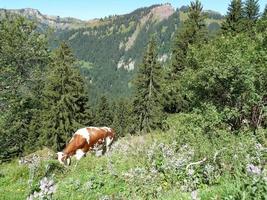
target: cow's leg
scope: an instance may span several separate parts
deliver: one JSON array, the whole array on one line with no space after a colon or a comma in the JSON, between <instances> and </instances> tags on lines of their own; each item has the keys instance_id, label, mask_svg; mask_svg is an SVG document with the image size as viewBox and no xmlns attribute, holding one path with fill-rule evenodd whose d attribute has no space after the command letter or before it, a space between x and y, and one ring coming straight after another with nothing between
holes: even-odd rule
<instances>
[{"instance_id":1,"label":"cow's leg","mask_svg":"<svg viewBox=\"0 0 267 200\"><path fill-rule=\"evenodd\" d=\"M105 139L106 145L105 143L106 147L106 152L108 152L110 147L113 140L113 138L108 137Z\"/></svg>"},{"instance_id":2,"label":"cow's leg","mask_svg":"<svg viewBox=\"0 0 267 200\"><path fill-rule=\"evenodd\" d=\"M81 149L77 149L79 150L76 150L76 152L75 156L77 160L80 160L85 154Z\"/></svg>"}]
</instances>

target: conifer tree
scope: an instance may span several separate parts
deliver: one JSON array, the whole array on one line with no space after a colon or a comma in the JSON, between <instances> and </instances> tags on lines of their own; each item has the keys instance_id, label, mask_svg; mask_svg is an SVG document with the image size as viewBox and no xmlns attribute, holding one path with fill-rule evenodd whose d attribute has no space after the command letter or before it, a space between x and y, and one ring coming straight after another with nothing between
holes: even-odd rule
<instances>
[{"instance_id":1,"label":"conifer tree","mask_svg":"<svg viewBox=\"0 0 267 200\"><path fill-rule=\"evenodd\" d=\"M44 110L42 115L43 126L40 138L41 144L49 146L56 150L60 150L72 135L76 129L84 125L84 120L86 119L87 109L87 99L84 87L84 82L78 71L73 67L75 60L70 48L63 42L56 51L48 73L46 83L44 89Z\"/></svg>"},{"instance_id":2,"label":"conifer tree","mask_svg":"<svg viewBox=\"0 0 267 200\"><path fill-rule=\"evenodd\" d=\"M132 107L129 101L121 99L113 106L115 107L113 124L112 126L115 130L116 131L116 135L120 137L123 136L124 136L128 133L130 133L132 124L132 120L131 116L132 112L131 106Z\"/></svg>"},{"instance_id":3,"label":"conifer tree","mask_svg":"<svg viewBox=\"0 0 267 200\"><path fill-rule=\"evenodd\" d=\"M22 17L7 14L4 18L0 20L0 86L0 106L1 118L0 129L2 132L0 139L0 159L20 155L23 153L30 131L29 127L33 118L35 111L40 108L40 90L42 90L42 77L44 69L49 61L49 52L47 48L47 42L46 37L37 31L37 27L34 23L29 21Z\"/></svg>"},{"instance_id":4,"label":"conifer tree","mask_svg":"<svg viewBox=\"0 0 267 200\"><path fill-rule=\"evenodd\" d=\"M95 113L95 125L98 126L111 126L111 125L113 121L113 114L112 114L109 102L106 96L102 96L97 106Z\"/></svg>"},{"instance_id":5,"label":"conifer tree","mask_svg":"<svg viewBox=\"0 0 267 200\"><path fill-rule=\"evenodd\" d=\"M237 33L241 32L244 28L243 27L243 21L244 17L243 10L243 4L241 0L232 0L229 6L228 7L228 11L226 16L226 20L222 25L223 34L224 33Z\"/></svg>"},{"instance_id":6,"label":"conifer tree","mask_svg":"<svg viewBox=\"0 0 267 200\"><path fill-rule=\"evenodd\" d=\"M196 1L190 3L188 19L184 23L182 29L178 31L174 40L172 50L172 54L171 67L168 76L167 86L166 91L164 95L165 103L164 107L167 112L177 112L182 109L184 102L179 90L179 78L182 72L187 64L187 53L189 46L196 43L201 44L206 43L207 39L207 28L205 24L205 16L203 13L203 7L200 2L201 1L196 0Z\"/></svg>"},{"instance_id":7,"label":"conifer tree","mask_svg":"<svg viewBox=\"0 0 267 200\"><path fill-rule=\"evenodd\" d=\"M153 36L148 45L144 55L143 59L138 71L137 77L135 81L135 92L133 104L133 112L135 116L135 129L139 132L149 132L153 129L160 127L162 127L164 117L162 105L162 81L163 77L162 73L162 69L157 60L157 48L156 41Z\"/></svg>"},{"instance_id":8,"label":"conifer tree","mask_svg":"<svg viewBox=\"0 0 267 200\"><path fill-rule=\"evenodd\" d=\"M259 15L260 7L258 1L259 0L246 0L245 3L244 11L245 17L248 20L252 22L254 22L258 19L260 14Z\"/></svg>"},{"instance_id":9,"label":"conifer tree","mask_svg":"<svg viewBox=\"0 0 267 200\"><path fill-rule=\"evenodd\" d=\"M263 12L262 17L262 19L267 19L267 3L266 5Z\"/></svg>"},{"instance_id":10,"label":"conifer tree","mask_svg":"<svg viewBox=\"0 0 267 200\"><path fill-rule=\"evenodd\" d=\"M178 32L175 38L173 47L172 52L172 68L171 70L172 76L180 75L178 74L184 69L186 62L186 57L189 44L193 44L197 42L201 43L206 40L207 28L206 30L205 21L205 17L203 14L203 7L199 0L194 1L196 2L191 2L189 7L189 11L188 18L185 22L183 28L182 26L182 30Z\"/></svg>"},{"instance_id":11,"label":"conifer tree","mask_svg":"<svg viewBox=\"0 0 267 200\"><path fill-rule=\"evenodd\" d=\"M254 28L258 19L260 15L259 10L260 12L260 7L258 1L259 0L247 0L245 1L244 12L244 26L247 27L243 29L252 34L251 35L253 38L255 35Z\"/></svg>"}]
</instances>

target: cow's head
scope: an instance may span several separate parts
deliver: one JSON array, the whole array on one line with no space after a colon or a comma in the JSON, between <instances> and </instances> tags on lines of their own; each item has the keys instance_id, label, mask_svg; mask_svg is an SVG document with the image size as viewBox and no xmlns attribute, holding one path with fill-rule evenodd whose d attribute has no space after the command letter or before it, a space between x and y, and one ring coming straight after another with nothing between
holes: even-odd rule
<instances>
[{"instance_id":1,"label":"cow's head","mask_svg":"<svg viewBox=\"0 0 267 200\"><path fill-rule=\"evenodd\" d=\"M70 165L70 161L71 161L69 157L65 154L62 152L57 152L57 158L60 163L66 165Z\"/></svg>"}]
</instances>

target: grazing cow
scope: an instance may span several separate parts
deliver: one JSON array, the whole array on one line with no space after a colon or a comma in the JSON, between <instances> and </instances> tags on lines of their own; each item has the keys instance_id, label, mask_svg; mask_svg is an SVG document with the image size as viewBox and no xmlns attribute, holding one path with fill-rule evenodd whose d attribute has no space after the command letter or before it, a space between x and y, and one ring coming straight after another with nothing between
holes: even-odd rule
<instances>
[{"instance_id":1,"label":"grazing cow","mask_svg":"<svg viewBox=\"0 0 267 200\"><path fill-rule=\"evenodd\" d=\"M79 160L90 150L97 150L101 149L104 150L104 147L106 152L108 151L114 139L115 134L113 130L113 129L106 127L85 127L87 128L82 128L76 131L70 141L67 145L63 152L59 152L57 153L59 162L62 164L66 164L69 165L70 163L70 159L73 155L74 156Z\"/></svg>"}]
</instances>

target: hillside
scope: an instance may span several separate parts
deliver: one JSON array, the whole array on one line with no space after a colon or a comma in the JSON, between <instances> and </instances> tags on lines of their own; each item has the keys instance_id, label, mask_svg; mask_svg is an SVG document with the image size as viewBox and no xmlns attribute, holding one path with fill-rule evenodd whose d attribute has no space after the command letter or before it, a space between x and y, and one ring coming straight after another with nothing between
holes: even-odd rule
<instances>
[{"instance_id":1,"label":"hillside","mask_svg":"<svg viewBox=\"0 0 267 200\"><path fill-rule=\"evenodd\" d=\"M173 200L179 199L206 200L256 200L267 199L267 12L267 6L264 13L260 16L258 2L254 0L254 16L250 16L251 10L240 1L233 0L221 25L220 34L216 34L221 22L221 15L212 11L204 11L208 18L205 22L203 15L203 5L197 0L176 11L168 4L139 9L127 15L119 16L112 16L94 21L90 26L66 29L56 28L49 41L44 32L50 28L40 22L37 26L32 22L16 15L8 15L4 9L0 24L0 111L0 200L72 199L127 200L148 200L152 199ZM99 145L107 150L109 141L114 138L114 131L116 135L110 150L102 157L99 153L90 152L79 161L72 159L70 166L60 165L74 153L76 158L86 153L81 151L93 150ZM109 102L117 98L130 94L133 87L135 93L131 97ZM153 32L157 37L151 38L146 46L147 40ZM33 15L40 16L38 12L33 11ZM23 10L24 15L31 10ZM130 82L135 74L135 81ZM88 85L89 95L85 90ZM232 19L238 14L238 18Z\"/></svg>"},{"instance_id":2,"label":"hillside","mask_svg":"<svg viewBox=\"0 0 267 200\"><path fill-rule=\"evenodd\" d=\"M118 15L85 21L71 18L63 18L45 15L34 9L8 10L0 9L0 15L3 16L5 12L17 13L37 22L42 30L49 28L53 28L55 32L50 38L50 44L53 48L59 45L60 42L65 41L71 46L77 58L83 62L78 63L82 73L86 78L90 96L92 101L96 100L97 96L104 94L117 98L131 94L131 81L140 62L147 43L152 34L156 34L158 39L159 47L159 61L166 62L170 57L170 51L172 38L176 30L180 28L182 22L187 19L187 11L185 7L176 10L169 4L155 5L144 8L140 8L126 15ZM206 22L211 32L218 30L220 26L223 16L213 11L206 11L208 18Z\"/></svg>"},{"instance_id":3,"label":"hillside","mask_svg":"<svg viewBox=\"0 0 267 200\"><path fill-rule=\"evenodd\" d=\"M155 131L150 134L139 136L127 136L116 141L107 155L100 157L90 154L77 163L73 158L72 166L66 167L59 164L57 160L51 159L49 150L45 149L35 153L35 160L31 154L32 164L19 164L18 160L0 165L0 199L10 200L14 199L23 200L30 194L39 192L41 187L46 198L52 193L54 199L97 199L101 200L122 199L160 199L165 200L182 199L201 199L205 200L214 199L239 199L240 195L247 197L243 199L256 199L265 193L266 169L264 153L266 149L257 142L253 136L244 132L240 136L234 135L229 131L213 127L217 135L209 136L206 131L210 124L209 120L203 120L203 114L181 114L172 116L168 119L171 129L165 132ZM257 193L253 194L253 184L257 184L258 189ZM257 166L252 164L255 160L259 161ZM203 124L198 126L195 124Z\"/></svg>"},{"instance_id":4,"label":"hillside","mask_svg":"<svg viewBox=\"0 0 267 200\"><path fill-rule=\"evenodd\" d=\"M68 41L78 59L92 63L94 67L90 70L84 73L87 78L89 76L91 91L96 93L91 96L96 96L99 90L117 97L129 95L131 90L131 81L141 59L148 41L152 34L156 34L158 39L159 47L159 60L166 63L170 58L170 54L171 42L175 32L181 27L181 22L185 20L187 15L186 11L175 10L170 4L156 5L146 8L140 8L129 14L118 16L111 16L100 20L95 26L69 30L58 30L50 43L57 47L59 41ZM218 15L208 15L207 24L211 32L218 30L223 17L218 18Z\"/></svg>"},{"instance_id":5,"label":"hillside","mask_svg":"<svg viewBox=\"0 0 267 200\"><path fill-rule=\"evenodd\" d=\"M58 30L51 41L52 45L57 46L59 41L67 41L73 49L76 56L81 60L92 63L93 65L92 69L88 71L83 70L83 73L90 81L89 85L91 89L90 92L93 97L97 96L99 92L118 97L128 95L130 94L131 81L136 68L142 57L146 43L147 43L151 34L157 33L160 44L160 59L165 60L168 58L169 49L171 38L177 27L179 27L179 14L168 4L166 5L155 5L148 8L140 8L129 14L118 16L112 16L101 19L95 26L69 30Z\"/></svg>"}]
</instances>

